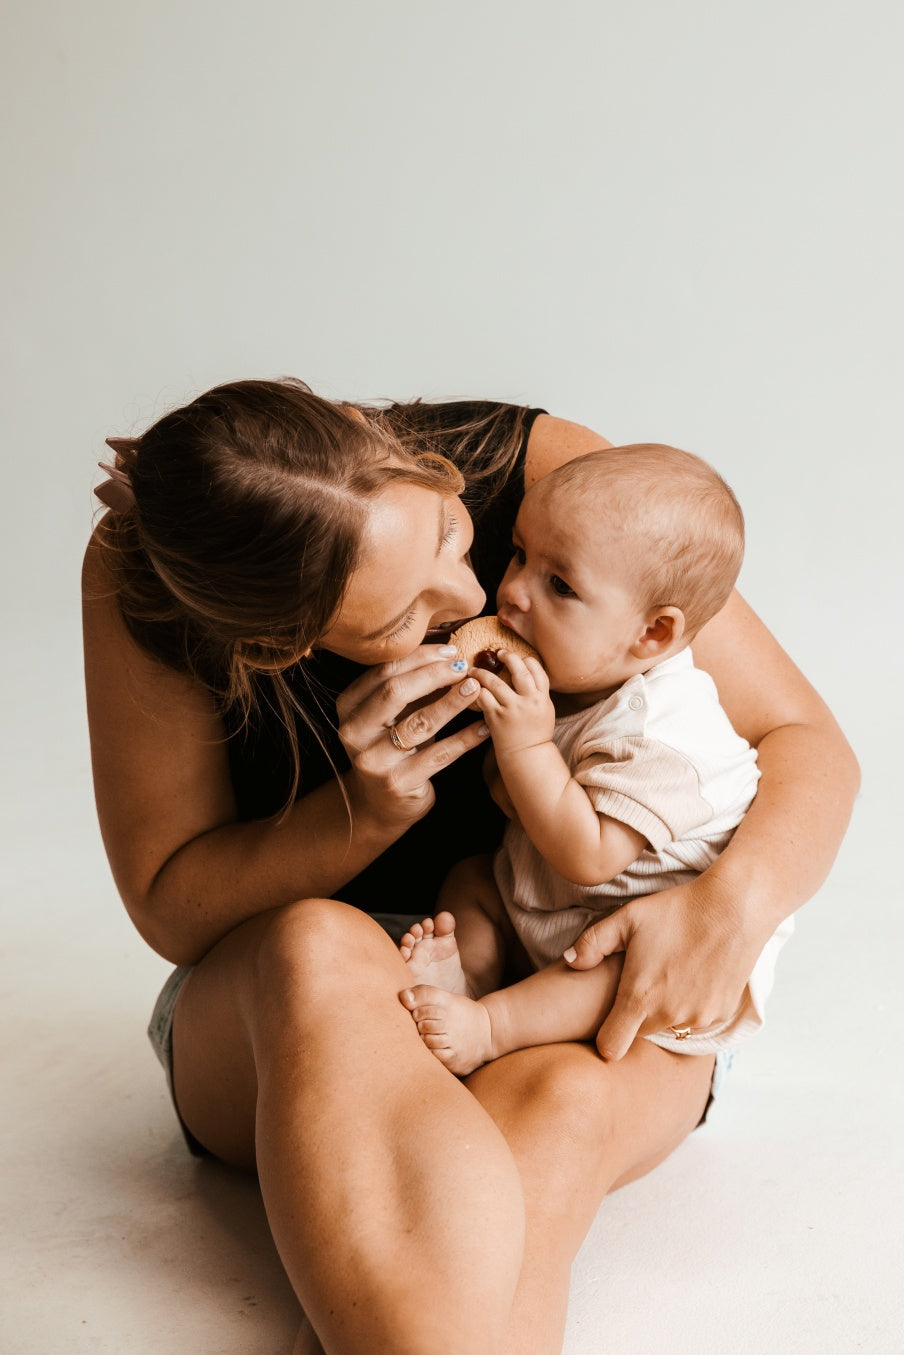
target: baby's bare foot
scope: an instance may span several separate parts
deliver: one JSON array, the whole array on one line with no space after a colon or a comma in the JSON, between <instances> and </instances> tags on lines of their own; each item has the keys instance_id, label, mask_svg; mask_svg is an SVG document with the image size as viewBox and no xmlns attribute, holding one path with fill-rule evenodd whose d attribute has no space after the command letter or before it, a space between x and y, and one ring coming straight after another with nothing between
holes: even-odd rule
<instances>
[{"instance_id":1,"label":"baby's bare foot","mask_svg":"<svg viewBox=\"0 0 904 1355\"><path fill-rule=\"evenodd\" d=\"M469 991L454 933L455 919L449 912L440 912L435 919L428 918L412 927L400 940L400 953L408 966L412 980L419 983L428 983L447 992L466 995Z\"/></svg>"},{"instance_id":2,"label":"baby's bare foot","mask_svg":"<svg viewBox=\"0 0 904 1355\"><path fill-rule=\"evenodd\" d=\"M413 1018L424 1044L453 1073L463 1077L494 1057L490 1012L483 1004L468 997L426 985L419 985L400 994L400 999Z\"/></svg>"}]
</instances>

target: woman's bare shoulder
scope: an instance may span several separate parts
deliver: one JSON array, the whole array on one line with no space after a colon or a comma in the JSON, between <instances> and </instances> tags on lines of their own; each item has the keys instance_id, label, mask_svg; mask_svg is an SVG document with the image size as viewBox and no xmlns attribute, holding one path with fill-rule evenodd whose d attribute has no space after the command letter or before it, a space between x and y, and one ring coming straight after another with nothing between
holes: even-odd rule
<instances>
[{"instance_id":1,"label":"woman's bare shoulder","mask_svg":"<svg viewBox=\"0 0 904 1355\"><path fill-rule=\"evenodd\" d=\"M541 414L535 419L529 435L525 467L525 487L529 486L559 466L582 455L607 448L613 445L608 439L584 425L548 414Z\"/></svg>"},{"instance_id":2,"label":"woman's bare shoulder","mask_svg":"<svg viewBox=\"0 0 904 1355\"><path fill-rule=\"evenodd\" d=\"M178 712L184 712L191 719L216 720L213 699L203 684L187 674L178 672L141 647L130 633L120 612L117 581L108 555L101 543L102 522L92 532L84 554L81 577L84 649L90 702L93 687L100 686L104 691L106 700L129 706L139 706L145 714L156 708L172 720Z\"/></svg>"}]
</instances>

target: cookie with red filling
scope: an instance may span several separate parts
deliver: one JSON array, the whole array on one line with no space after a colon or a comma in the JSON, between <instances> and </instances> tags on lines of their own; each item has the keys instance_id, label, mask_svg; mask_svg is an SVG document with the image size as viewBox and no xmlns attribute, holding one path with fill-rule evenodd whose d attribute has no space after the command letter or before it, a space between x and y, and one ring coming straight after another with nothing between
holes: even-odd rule
<instances>
[{"instance_id":1,"label":"cookie with red filling","mask_svg":"<svg viewBox=\"0 0 904 1355\"><path fill-rule=\"evenodd\" d=\"M523 658L531 657L539 661L540 657L535 649L513 631L506 627L494 616L482 616L467 622L449 636L449 643L455 645L470 666L481 668L496 674L511 684L507 668L498 657L498 650L507 650Z\"/></svg>"}]
</instances>

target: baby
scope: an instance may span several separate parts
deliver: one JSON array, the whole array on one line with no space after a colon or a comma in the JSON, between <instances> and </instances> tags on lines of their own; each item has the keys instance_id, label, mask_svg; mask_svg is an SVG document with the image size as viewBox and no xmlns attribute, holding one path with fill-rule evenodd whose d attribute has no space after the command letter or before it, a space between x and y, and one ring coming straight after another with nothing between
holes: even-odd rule
<instances>
[{"instance_id":1,"label":"baby","mask_svg":"<svg viewBox=\"0 0 904 1355\"><path fill-rule=\"evenodd\" d=\"M543 663L500 650L509 678L472 668L482 688L477 701L494 741L488 774L493 796L511 818L496 858L473 858L449 873L436 916L412 927L400 944L414 984L400 995L426 1045L452 1071L462 1076L491 1059L530 1045L594 1038L612 1005L623 959L613 955L593 970L573 971L561 957L584 930L631 898L682 883L708 867L727 843L754 797L759 774L754 750L733 730L709 676L695 668L689 645L695 634L725 604L740 570L744 545L743 513L730 489L709 465L691 454L663 445L635 445L584 455L536 482L526 493L515 524L514 555L497 593L498 618L537 650ZM738 1011L726 1023L697 1032L674 1028L646 1037L672 1051L703 1054L729 1047L761 1025L778 949L792 929L789 920L771 938L756 964ZM530 975L500 990L504 972Z\"/></svg>"}]
</instances>

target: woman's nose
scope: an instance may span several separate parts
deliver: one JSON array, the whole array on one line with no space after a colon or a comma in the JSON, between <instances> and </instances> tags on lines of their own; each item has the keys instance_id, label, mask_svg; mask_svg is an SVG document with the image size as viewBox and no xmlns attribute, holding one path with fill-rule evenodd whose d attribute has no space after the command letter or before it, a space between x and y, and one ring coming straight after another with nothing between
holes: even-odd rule
<instances>
[{"instance_id":1,"label":"woman's nose","mask_svg":"<svg viewBox=\"0 0 904 1355\"><path fill-rule=\"evenodd\" d=\"M462 560L448 589L453 610L461 617L472 616L480 612L486 600L486 595L471 567L469 561Z\"/></svg>"}]
</instances>

